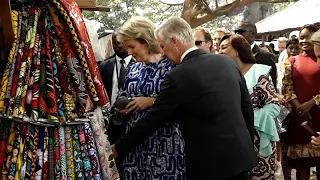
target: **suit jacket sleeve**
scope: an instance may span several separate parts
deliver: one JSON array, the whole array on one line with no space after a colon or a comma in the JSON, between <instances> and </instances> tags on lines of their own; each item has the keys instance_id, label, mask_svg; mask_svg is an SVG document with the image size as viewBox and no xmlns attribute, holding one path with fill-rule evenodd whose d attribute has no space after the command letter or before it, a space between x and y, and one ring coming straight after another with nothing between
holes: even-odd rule
<instances>
[{"instance_id":1,"label":"suit jacket sleeve","mask_svg":"<svg viewBox=\"0 0 320 180\"><path fill-rule=\"evenodd\" d=\"M171 119L173 119L174 113L179 105L179 97L177 91L177 89L169 75L167 74L164 81L160 92L153 105L147 115L138 121L134 127L115 144L115 148L117 153L120 157L125 155L138 145L140 145L145 140L162 125L167 122Z\"/></svg>"},{"instance_id":2,"label":"suit jacket sleeve","mask_svg":"<svg viewBox=\"0 0 320 180\"><path fill-rule=\"evenodd\" d=\"M241 75L242 80L241 85L241 101L242 113L245 120L246 125L252 139L253 142L254 140L254 115L252 103L250 98L246 83L246 82L243 76Z\"/></svg>"}]
</instances>

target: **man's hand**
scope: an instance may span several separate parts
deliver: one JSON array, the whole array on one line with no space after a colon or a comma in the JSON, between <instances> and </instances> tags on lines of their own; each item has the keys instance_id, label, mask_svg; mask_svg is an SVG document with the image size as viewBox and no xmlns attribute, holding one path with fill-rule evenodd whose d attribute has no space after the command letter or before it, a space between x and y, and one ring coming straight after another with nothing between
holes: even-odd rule
<instances>
[{"instance_id":1,"label":"man's hand","mask_svg":"<svg viewBox=\"0 0 320 180\"><path fill-rule=\"evenodd\" d=\"M116 151L114 143L113 145L111 145L112 150L114 158L117 158L118 156L117 152Z\"/></svg>"},{"instance_id":2,"label":"man's hand","mask_svg":"<svg viewBox=\"0 0 320 180\"><path fill-rule=\"evenodd\" d=\"M151 97L135 97L134 100L129 103L123 110L119 111L122 114L129 114L144 110L152 106L154 101L155 101L155 98Z\"/></svg>"},{"instance_id":3,"label":"man's hand","mask_svg":"<svg viewBox=\"0 0 320 180\"><path fill-rule=\"evenodd\" d=\"M315 103L314 99L312 99L304 103L297 107L297 109L296 109L299 114L299 115L304 114L309 112L311 108L315 105Z\"/></svg>"},{"instance_id":4,"label":"man's hand","mask_svg":"<svg viewBox=\"0 0 320 180\"><path fill-rule=\"evenodd\" d=\"M318 135L319 133L319 136L318 137L312 136L311 139L312 139L311 143L318 145L320 145L320 136L320 132L317 132Z\"/></svg>"}]
</instances>

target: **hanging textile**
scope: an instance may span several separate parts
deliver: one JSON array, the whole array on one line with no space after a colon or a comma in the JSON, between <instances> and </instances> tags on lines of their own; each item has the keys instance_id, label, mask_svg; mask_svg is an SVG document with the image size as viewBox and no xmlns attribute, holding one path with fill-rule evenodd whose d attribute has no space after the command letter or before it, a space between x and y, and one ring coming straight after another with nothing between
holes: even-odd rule
<instances>
[{"instance_id":1,"label":"hanging textile","mask_svg":"<svg viewBox=\"0 0 320 180\"><path fill-rule=\"evenodd\" d=\"M74 0L28 0L23 3L19 0L11 0L12 8L12 17L14 28L14 42L12 46L1 82L0 95L0 116L1 124L5 130L0 132L0 175L3 180L12 179L17 180L21 179L30 180L79 180L93 179L98 180L114 180L119 178L106 132L105 122L108 118L108 98L97 65L81 11Z\"/></svg>"}]
</instances>

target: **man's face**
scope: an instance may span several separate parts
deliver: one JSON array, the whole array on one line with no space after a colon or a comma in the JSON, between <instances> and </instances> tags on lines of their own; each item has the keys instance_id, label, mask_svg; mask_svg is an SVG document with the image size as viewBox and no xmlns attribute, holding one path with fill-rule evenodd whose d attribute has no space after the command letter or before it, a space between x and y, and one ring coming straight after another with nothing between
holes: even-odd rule
<instances>
[{"instance_id":1,"label":"man's face","mask_svg":"<svg viewBox=\"0 0 320 180\"><path fill-rule=\"evenodd\" d=\"M117 55L121 58L124 58L128 56L128 54L122 42L121 44L119 41L118 42L115 35L113 35L112 38L112 42L115 53Z\"/></svg>"},{"instance_id":2,"label":"man's face","mask_svg":"<svg viewBox=\"0 0 320 180\"><path fill-rule=\"evenodd\" d=\"M195 31L194 36L195 41L195 45L199 48L200 48L208 52L209 54L211 51L210 49L211 43L210 41L206 41L204 35L202 31Z\"/></svg>"},{"instance_id":3,"label":"man's face","mask_svg":"<svg viewBox=\"0 0 320 180\"><path fill-rule=\"evenodd\" d=\"M181 56L178 51L177 48L177 47L174 41L172 40L171 39L169 43L168 43L162 39L161 39L158 35L157 40L165 55L166 56L168 57L171 62L175 64L179 64L181 63L180 60Z\"/></svg>"},{"instance_id":4,"label":"man's face","mask_svg":"<svg viewBox=\"0 0 320 180\"><path fill-rule=\"evenodd\" d=\"M213 45L216 52L219 52L220 47L219 44L222 38L225 34L225 33L221 31L218 31L214 33L213 36Z\"/></svg>"},{"instance_id":5,"label":"man's face","mask_svg":"<svg viewBox=\"0 0 320 180\"><path fill-rule=\"evenodd\" d=\"M235 34L239 34L243 36L248 42L250 45L254 42L254 38L252 38L252 34L249 29L247 25L241 23L236 29L235 32Z\"/></svg>"},{"instance_id":6,"label":"man's face","mask_svg":"<svg viewBox=\"0 0 320 180\"><path fill-rule=\"evenodd\" d=\"M278 46L279 52L280 53L284 50L286 49L286 42L278 42Z\"/></svg>"}]
</instances>

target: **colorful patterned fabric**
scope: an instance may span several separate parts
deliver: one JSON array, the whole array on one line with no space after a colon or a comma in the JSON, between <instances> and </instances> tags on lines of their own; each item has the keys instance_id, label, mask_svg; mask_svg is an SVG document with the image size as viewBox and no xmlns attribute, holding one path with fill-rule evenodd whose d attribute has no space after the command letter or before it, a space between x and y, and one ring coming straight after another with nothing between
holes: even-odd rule
<instances>
[{"instance_id":1,"label":"colorful patterned fabric","mask_svg":"<svg viewBox=\"0 0 320 180\"><path fill-rule=\"evenodd\" d=\"M27 28L28 18L28 13L24 8L22 11L22 18L21 27L20 38L18 46L18 53L16 59L12 82L12 84L10 94L10 98L8 106L8 110L7 112L8 116L12 116L13 114L13 109L15 105L14 103L21 103L19 102L15 102L15 99L18 85L20 69L21 69L22 58L25 44Z\"/></svg>"},{"instance_id":2,"label":"colorful patterned fabric","mask_svg":"<svg viewBox=\"0 0 320 180\"><path fill-rule=\"evenodd\" d=\"M54 172L55 168L55 164L53 163L55 163L54 158L55 160L54 147L54 130L56 129L52 128L48 128L49 133L48 146L48 172L47 179L50 180L54 180L55 175ZM44 174L43 175L44 177Z\"/></svg>"},{"instance_id":3,"label":"colorful patterned fabric","mask_svg":"<svg viewBox=\"0 0 320 180\"><path fill-rule=\"evenodd\" d=\"M29 128L29 138L27 144L26 143L27 148L26 152L26 156L25 165L24 163L23 168L25 168L25 176L24 174L23 179L30 180L31 178L32 169L33 153L33 149L35 148L34 139L35 141L36 131L36 126L32 125L30 125ZM22 172L23 174L23 169Z\"/></svg>"},{"instance_id":4,"label":"colorful patterned fabric","mask_svg":"<svg viewBox=\"0 0 320 180\"><path fill-rule=\"evenodd\" d=\"M62 180L67 180L67 172L66 157L65 140L65 131L63 126L59 126L59 132L60 148L60 173L61 171L60 178Z\"/></svg>"},{"instance_id":5,"label":"colorful patterned fabric","mask_svg":"<svg viewBox=\"0 0 320 180\"><path fill-rule=\"evenodd\" d=\"M59 133L60 129L59 128L55 128L54 131L54 180L60 180L61 174L61 166L60 161L61 163L60 158L60 138Z\"/></svg>"},{"instance_id":6,"label":"colorful patterned fabric","mask_svg":"<svg viewBox=\"0 0 320 180\"><path fill-rule=\"evenodd\" d=\"M82 125L78 125L77 128L78 134L79 132L80 147L82 159L84 167L84 174L86 179L92 179L93 177L93 176L89 154L86 144L86 139L84 130L84 126Z\"/></svg>"},{"instance_id":7,"label":"colorful patterned fabric","mask_svg":"<svg viewBox=\"0 0 320 180\"><path fill-rule=\"evenodd\" d=\"M70 126L66 126L64 127L65 131L65 143L66 155L67 173L68 180L74 180L75 178L75 170L73 153L73 145L72 147L73 142L71 128Z\"/></svg>"},{"instance_id":8,"label":"colorful patterned fabric","mask_svg":"<svg viewBox=\"0 0 320 180\"><path fill-rule=\"evenodd\" d=\"M275 89L269 74L270 68L271 67L259 64L254 64L244 76L246 81L248 90L250 94L251 101L253 105L254 111L254 149L257 154L257 163L255 167L249 172L250 179L260 180L265 179L275 179L275 171L276 167L275 160L275 153L276 149L275 142L280 140L277 133L275 121L277 116L279 115L280 109L278 100ZM262 123L265 126L261 126Z\"/></svg>"},{"instance_id":9,"label":"colorful patterned fabric","mask_svg":"<svg viewBox=\"0 0 320 180\"><path fill-rule=\"evenodd\" d=\"M3 168L2 169L2 179L5 180L7 179L9 172L9 170L11 165L12 153L14 147L14 142L16 135L16 128L17 124L13 122L11 125L10 130L10 134L8 140L6 154L6 158L5 162L6 162Z\"/></svg>"},{"instance_id":10,"label":"colorful patterned fabric","mask_svg":"<svg viewBox=\"0 0 320 180\"><path fill-rule=\"evenodd\" d=\"M24 105L25 103L25 99L27 87L27 82L29 77L25 75L27 75L29 70L30 70L31 62L33 55L33 50L38 22L39 14L40 9L35 7L34 7L29 10L28 25L28 29L25 44L21 61L21 65L19 73L18 82L14 102L13 116L16 117L24 117L25 113Z\"/></svg>"},{"instance_id":11,"label":"colorful patterned fabric","mask_svg":"<svg viewBox=\"0 0 320 180\"><path fill-rule=\"evenodd\" d=\"M3 123L4 129L4 133L2 137L0 137L1 138L0 147L0 173L2 176L2 170L5 165L6 155L7 145L9 141L8 141L9 139L11 123L10 121L6 121Z\"/></svg>"},{"instance_id":12,"label":"colorful patterned fabric","mask_svg":"<svg viewBox=\"0 0 320 180\"><path fill-rule=\"evenodd\" d=\"M39 131L38 138L39 142L38 143L37 154L36 167L35 176L35 180L41 180L43 166L44 158L44 144L45 136L44 127L39 127Z\"/></svg>"},{"instance_id":13,"label":"colorful patterned fabric","mask_svg":"<svg viewBox=\"0 0 320 180\"><path fill-rule=\"evenodd\" d=\"M100 166L98 157L97 152L95 141L93 136L91 127L89 123L85 123L84 126L84 131L86 142L86 146L87 150L88 150L91 167L92 172L94 180L95 179L101 179L100 172Z\"/></svg>"},{"instance_id":14,"label":"colorful patterned fabric","mask_svg":"<svg viewBox=\"0 0 320 180\"><path fill-rule=\"evenodd\" d=\"M16 134L15 137L13 144L12 156L11 157L11 162L9 170L8 179L13 180L15 176L16 171L16 167L19 153L19 148L21 137L21 124L17 123L17 125L15 131Z\"/></svg>"},{"instance_id":15,"label":"colorful patterned fabric","mask_svg":"<svg viewBox=\"0 0 320 180\"><path fill-rule=\"evenodd\" d=\"M99 107L97 107L94 112L94 114L91 118L90 120L93 132L94 139L96 143L97 148L99 157L99 162L101 167L101 171L103 176L103 178L110 179L115 179L119 177L119 176L115 163L115 159L114 159L110 144L107 136L104 132L105 130L105 126L104 117L102 113L102 109Z\"/></svg>"},{"instance_id":16,"label":"colorful patterned fabric","mask_svg":"<svg viewBox=\"0 0 320 180\"><path fill-rule=\"evenodd\" d=\"M21 34L22 24L22 19L23 13L21 12L19 12L18 21L18 29L16 42L15 49L11 66L9 77L8 85L6 93L5 102L5 106L3 112L6 113L7 113L8 108L9 108L11 92L13 81L14 74L16 65L16 61L18 53L18 52L20 45L20 37L22 33Z\"/></svg>"},{"instance_id":17,"label":"colorful patterned fabric","mask_svg":"<svg viewBox=\"0 0 320 180\"><path fill-rule=\"evenodd\" d=\"M37 126L35 128L34 138L32 154L32 160L31 167L30 178L31 180L35 180L35 177L37 169L37 162L39 159L37 155L37 153L39 145L39 136L40 138L39 133L40 128L41 127Z\"/></svg>"},{"instance_id":18,"label":"colorful patterned fabric","mask_svg":"<svg viewBox=\"0 0 320 180\"><path fill-rule=\"evenodd\" d=\"M42 3L43 7L39 7L35 4L31 5L21 4L21 9L12 11L12 18L14 22L15 39L6 65L5 74L1 80L0 95L0 112L11 118L33 121L29 124L17 122L10 123L4 134L0 139L0 165L1 179L28 180L40 180L53 179L60 180L79 179L112 180L118 177L118 175L107 136L104 134L105 130L104 118L101 107L94 110L99 104L106 110L108 99L95 60L93 52L80 10L74 1L56 0L50 0ZM86 113L93 113L93 117L88 123L72 126L66 124L71 121L75 121L79 117L83 118ZM60 124L56 127L46 127L48 123ZM69 5L75 5L73 10Z\"/></svg>"},{"instance_id":19,"label":"colorful patterned fabric","mask_svg":"<svg viewBox=\"0 0 320 180\"><path fill-rule=\"evenodd\" d=\"M74 156L75 168L75 174L76 174L75 178L78 180L85 180L84 171L84 167L81 155L80 141L79 136L77 129L77 127L73 126L72 129L72 144L74 152Z\"/></svg>"},{"instance_id":20,"label":"colorful patterned fabric","mask_svg":"<svg viewBox=\"0 0 320 180\"><path fill-rule=\"evenodd\" d=\"M49 128L45 127L44 132L44 144L43 149L44 147L43 152L43 160L42 171L41 178L42 180L46 180L48 179L49 163L48 161L49 157L48 158L49 154L49 134L48 129Z\"/></svg>"},{"instance_id":21,"label":"colorful patterned fabric","mask_svg":"<svg viewBox=\"0 0 320 180\"><path fill-rule=\"evenodd\" d=\"M18 156L17 160L15 173L14 178L15 180L19 180L21 175L21 170L23 163L25 154L24 151L26 150L25 145L27 141L28 137L28 125L26 124L22 124L22 129L20 137L20 141L19 148Z\"/></svg>"},{"instance_id":22,"label":"colorful patterned fabric","mask_svg":"<svg viewBox=\"0 0 320 180\"><path fill-rule=\"evenodd\" d=\"M89 96L85 81L84 80L85 78L79 61L76 57L76 53L74 52L71 44L72 40L70 35L65 27L61 22L64 22L58 16L58 12L53 8L49 6L50 15L51 13L53 23L58 37L59 37L64 50L64 60L67 65L71 80L68 82L72 82L74 88L76 93L78 102L80 107L79 109L80 113L88 112L92 107L92 103ZM66 83L62 81L61 83L64 93L65 91L64 98L66 105L67 112L70 112L74 106L74 99L72 93L70 93L70 89ZM61 66L62 62L58 63L60 64L58 68L63 71L63 69ZM75 117L71 114L67 117L70 119Z\"/></svg>"},{"instance_id":23,"label":"colorful patterned fabric","mask_svg":"<svg viewBox=\"0 0 320 180\"><path fill-rule=\"evenodd\" d=\"M81 11L75 1L71 0L61 0L60 3L55 0L52 1L56 4L57 9L59 9L61 13L64 17L69 27L70 31L73 36L73 39L79 55L80 60L83 66L83 69L87 78L89 87L93 97L96 102L98 99L101 106L105 106L109 102L102 80L100 73L97 67L97 65L93 51L85 25Z\"/></svg>"},{"instance_id":24,"label":"colorful patterned fabric","mask_svg":"<svg viewBox=\"0 0 320 180\"><path fill-rule=\"evenodd\" d=\"M10 52L6 66L1 82L2 88L1 86L0 93L0 113L4 113L5 108L4 103L7 90L9 82L10 76L10 72L13 67L14 69L13 58L17 48L18 38L18 28L20 27L19 20L19 12L15 10L14 9L11 13L13 25L14 36L14 40L11 51Z\"/></svg>"},{"instance_id":25,"label":"colorful patterned fabric","mask_svg":"<svg viewBox=\"0 0 320 180\"><path fill-rule=\"evenodd\" d=\"M25 136L23 138L25 142L24 141L24 146L22 160L22 166L20 171L20 175L18 170L16 173L15 180L24 179L25 179L26 167L26 163L29 151L29 150L28 146L30 142L30 138L31 126L33 125L28 124L25 129L25 132L21 133Z\"/></svg>"}]
</instances>

